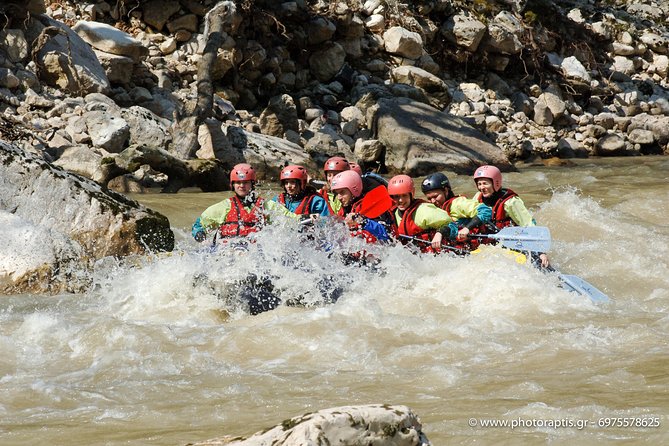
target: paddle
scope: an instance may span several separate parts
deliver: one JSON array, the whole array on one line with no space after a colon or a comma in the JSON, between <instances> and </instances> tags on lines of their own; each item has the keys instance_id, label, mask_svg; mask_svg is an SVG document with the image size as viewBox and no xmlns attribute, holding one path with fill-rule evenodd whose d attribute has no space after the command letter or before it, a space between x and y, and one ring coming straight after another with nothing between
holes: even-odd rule
<instances>
[{"instance_id":1,"label":"paddle","mask_svg":"<svg viewBox=\"0 0 669 446\"><path fill-rule=\"evenodd\" d=\"M489 238L499 240L504 247L511 249L523 251L542 252L546 252L550 249L551 243L550 230L546 227L532 226L528 227L511 226L501 229L497 234L470 234L469 237L480 238Z\"/></svg>"},{"instance_id":2,"label":"paddle","mask_svg":"<svg viewBox=\"0 0 669 446\"><path fill-rule=\"evenodd\" d=\"M431 244L431 241L416 237L407 235L400 234L399 237L400 237L416 242L427 244ZM456 252L460 254L464 254L469 252L470 251L458 248L457 248L447 245L442 244L440 249L450 250Z\"/></svg>"},{"instance_id":3,"label":"paddle","mask_svg":"<svg viewBox=\"0 0 669 446\"><path fill-rule=\"evenodd\" d=\"M393 205L393 201L384 185L380 185L367 193L363 198L361 202L361 206L358 213L368 218L377 218L385 212L390 210Z\"/></svg>"},{"instance_id":4,"label":"paddle","mask_svg":"<svg viewBox=\"0 0 669 446\"><path fill-rule=\"evenodd\" d=\"M594 286L578 276L563 274L558 272L558 278L567 289L589 298L594 303L606 303L610 302L609 297Z\"/></svg>"}]
</instances>

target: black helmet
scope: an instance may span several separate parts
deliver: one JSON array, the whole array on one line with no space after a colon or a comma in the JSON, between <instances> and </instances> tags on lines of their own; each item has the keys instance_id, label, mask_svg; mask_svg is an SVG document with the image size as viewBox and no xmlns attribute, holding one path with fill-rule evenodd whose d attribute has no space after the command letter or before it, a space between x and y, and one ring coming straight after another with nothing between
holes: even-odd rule
<instances>
[{"instance_id":1,"label":"black helmet","mask_svg":"<svg viewBox=\"0 0 669 446\"><path fill-rule=\"evenodd\" d=\"M446 175L440 172L429 175L423 181L421 185L421 189L423 193L438 189L450 189L450 183Z\"/></svg>"}]
</instances>

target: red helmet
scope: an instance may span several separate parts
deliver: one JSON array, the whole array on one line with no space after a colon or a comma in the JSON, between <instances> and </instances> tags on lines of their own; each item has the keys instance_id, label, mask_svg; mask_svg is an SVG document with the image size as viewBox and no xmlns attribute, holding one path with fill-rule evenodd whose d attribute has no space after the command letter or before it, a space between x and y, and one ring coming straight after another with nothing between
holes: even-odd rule
<instances>
[{"instance_id":1,"label":"red helmet","mask_svg":"<svg viewBox=\"0 0 669 446\"><path fill-rule=\"evenodd\" d=\"M410 176L406 175L399 175L392 177L388 184L388 191L389 195L397 195L407 194L415 195L415 188L413 180Z\"/></svg>"},{"instance_id":2,"label":"red helmet","mask_svg":"<svg viewBox=\"0 0 669 446\"><path fill-rule=\"evenodd\" d=\"M356 172L352 170L346 170L348 171L341 172L333 177L331 184L331 190L335 191L341 189L348 189L354 197L358 197L362 194L363 186L362 180L360 175Z\"/></svg>"},{"instance_id":3,"label":"red helmet","mask_svg":"<svg viewBox=\"0 0 669 446\"><path fill-rule=\"evenodd\" d=\"M362 173L362 168L357 163L349 162L349 166L350 170L352 170L356 172L360 175L362 176L363 172Z\"/></svg>"},{"instance_id":4,"label":"red helmet","mask_svg":"<svg viewBox=\"0 0 669 446\"><path fill-rule=\"evenodd\" d=\"M485 165L479 167L474 174L474 178L475 184L477 179L482 178L486 178L491 180L493 184L494 191L499 191L502 187L502 173L497 167L489 165Z\"/></svg>"},{"instance_id":5,"label":"red helmet","mask_svg":"<svg viewBox=\"0 0 669 446\"><path fill-rule=\"evenodd\" d=\"M346 171L350 169L348 161L342 157L331 157L325 162L323 171L327 173L329 171L339 172Z\"/></svg>"},{"instance_id":6,"label":"red helmet","mask_svg":"<svg viewBox=\"0 0 669 446\"><path fill-rule=\"evenodd\" d=\"M281 172L280 177L280 181L282 182L289 179L300 180L301 188L304 189L306 185L308 176L307 171L303 166L295 165L289 165L284 168Z\"/></svg>"},{"instance_id":7,"label":"red helmet","mask_svg":"<svg viewBox=\"0 0 669 446\"><path fill-rule=\"evenodd\" d=\"M246 163L241 163L234 166L231 171L230 176L230 180L231 188L233 182L252 181L256 182L256 175L255 171L251 165Z\"/></svg>"}]
</instances>

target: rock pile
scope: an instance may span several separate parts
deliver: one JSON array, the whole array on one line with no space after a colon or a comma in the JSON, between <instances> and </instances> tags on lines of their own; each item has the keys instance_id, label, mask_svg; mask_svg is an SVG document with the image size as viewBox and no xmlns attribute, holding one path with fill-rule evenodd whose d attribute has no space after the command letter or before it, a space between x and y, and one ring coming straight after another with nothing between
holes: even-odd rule
<instances>
[{"instance_id":1,"label":"rock pile","mask_svg":"<svg viewBox=\"0 0 669 446\"><path fill-rule=\"evenodd\" d=\"M302 163L314 170L328 157L339 153L367 168L418 175L437 169L467 172L484 161L508 168L513 160L666 153L669 142L669 101L667 75L669 71L669 8L660 1L492 1L485 2L417 1L407 5L388 0L307 1L243 1L236 9L238 25L223 36L210 74L215 86L214 108L197 129L199 148L194 158L185 157L174 147L173 130L178 117L187 115L197 94L198 70L208 33L207 13L215 4L213 0L162 0L84 3L54 0L39 15L39 1L26 20L8 19L0 35L0 130L20 126L22 130L2 130L2 135L44 158L106 185L129 185L129 177L145 185L158 185L172 191L191 184L210 191L226 187L225 171L241 158L257 164L262 174L274 178L284 163Z\"/></svg>"}]
</instances>

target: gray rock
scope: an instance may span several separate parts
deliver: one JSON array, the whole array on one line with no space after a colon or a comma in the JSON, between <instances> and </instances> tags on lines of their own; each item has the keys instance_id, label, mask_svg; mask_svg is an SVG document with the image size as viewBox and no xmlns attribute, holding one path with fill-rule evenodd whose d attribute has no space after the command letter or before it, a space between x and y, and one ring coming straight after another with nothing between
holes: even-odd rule
<instances>
[{"instance_id":1,"label":"gray rock","mask_svg":"<svg viewBox=\"0 0 669 446\"><path fill-rule=\"evenodd\" d=\"M391 172L401 172L414 176L423 175L438 170L450 170L469 174L479 164L494 164L503 169L510 166L501 149L493 144L481 133L461 119L447 113L439 111L427 105L405 98L395 99L380 99L377 105L368 110L367 117L371 127L376 128L376 138L386 146L385 164Z\"/></svg>"},{"instance_id":2,"label":"gray rock","mask_svg":"<svg viewBox=\"0 0 669 446\"><path fill-rule=\"evenodd\" d=\"M153 100L153 97L149 90L143 87L137 86L132 88L129 92L132 101L138 104Z\"/></svg>"},{"instance_id":3,"label":"gray rock","mask_svg":"<svg viewBox=\"0 0 669 446\"><path fill-rule=\"evenodd\" d=\"M212 119L207 119L198 129L198 141L200 148L196 153L196 157L204 159L224 159L225 154L230 152L232 146L225 133L224 128L218 120Z\"/></svg>"},{"instance_id":4,"label":"gray rock","mask_svg":"<svg viewBox=\"0 0 669 446\"><path fill-rule=\"evenodd\" d=\"M298 131L298 119L296 106L291 96L285 94L278 96L272 97L269 102L267 107L264 109L259 118L259 122L262 133L271 136L282 137L287 130Z\"/></svg>"},{"instance_id":5,"label":"gray rock","mask_svg":"<svg viewBox=\"0 0 669 446\"><path fill-rule=\"evenodd\" d=\"M593 119L594 124L602 127L608 130L613 129L615 122L615 115L611 113L601 113L594 116Z\"/></svg>"},{"instance_id":6,"label":"gray rock","mask_svg":"<svg viewBox=\"0 0 669 446\"><path fill-rule=\"evenodd\" d=\"M27 39L31 41L37 38L47 25L61 30L63 34L58 34L48 40L37 54L36 63L39 68L40 78L48 85L62 89L72 94L81 95L93 92L100 92L105 93L109 91L109 81L104 70L90 46L85 42L73 31L62 23L45 16L40 16L39 21L33 20L32 25L26 32Z\"/></svg>"},{"instance_id":7,"label":"gray rock","mask_svg":"<svg viewBox=\"0 0 669 446\"><path fill-rule=\"evenodd\" d=\"M639 144L644 145L653 144L655 141L654 135L652 131L636 128L629 132L627 136L629 141L635 144Z\"/></svg>"},{"instance_id":8,"label":"gray rock","mask_svg":"<svg viewBox=\"0 0 669 446\"><path fill-rule=\"evenodd\" d=\"M150 0L143 5L143 20L158 31L162 30L162 29L172 15L178 12L180 8L180 3L169 0Z\"/></svg>"},{"instance_id":9,"label":"gray rock","mask_svg":"<svg viewBox=\"0 0 669 446\"><path fill-rule=\"evenodd\" d=\"M135 62L132 58L99 51L94 51L97 57L105 71L108 79L111 83L127 85L129 84L132 78Z\"/></svg>"},{"instance_id":10,"label":"gray rock","mask_svg":"<svg viewBox=\"0 0 669 446\"><path fill-rule=\"evenodd\" d=\"M449 40L468 51L475 52L478 48L486 33L487 26L474 17L463 13L452 15L445 23L441 31L446 37Z\"/></svg>"},{"instance_id":11,"label":"gray rock","mask_svg":"<svg viewBox=\"0 0 669 446\"><path fill-rule=\"evenodd\" d=\"M589 84L591 81L591 76L579 60L575 56L571 56L564 59L561 64L561 67L565 76L569 79L575 79L575 80Z\"/></svg>"},{"instance_id":12,"label":"gray rock","mask_svg":"<svg viewBox=\"0 0 669 446\"><path fill-rule=\"evenodd\" d=\"M519 37L523 31L522 25L516 17L510 11L501 11L488 26L488 34L485 40L485 44L491 51L504 54L511 55L519 53L523 47Z\"/></svg>"},{"instance_id":13,"label":"gray rock","mask_svg":"<svg viewBox=\"0 0 669 446\"><path fill-rule=\"evenodd\" d=\"M144 58L148 55L148 49L142 43L126 33L110 25L103 23L87 21L78 21L72 29L85 41L98 50L117 55L129 57L137 62Z\"/></svg>"},{"instance_id":14,"label":"gray rock","mask_svg":"<svg viewBox=\"0 0 669 446\"><path fill-rule=\"evenodd\" d=\"M83 115L86 121L87 127L87 132L90 136L94 146L100 147L112 153L119 153L126 147L130 134L130 128L127 122L119 115L100 110L88 111Z\"/></svg>"},{"instance_id":15,"label":"gray rock","mask_svg":"<svg viewBox=\"0 0 669 446\"><path fill-rule=\"evenodd\" d=\"M323 45L323 49L317 51L310 56L309 61L310 70L315 78L322 82L328 82L340 71L344 64L346 57L345 49L337 42Z\"/></svg>"},{"instance_id":16,"label":"gray rock","mask_svg":"<svg viewBox=\"0 0 669 446\"><path fill-rule=\"evenodd\" d=\"M354 151L356 158L361 162L372 162L383 161L383 156L385 152L385 146L379 141L375 139L370 139L366 140L358 139L355 144Z\"/></svg>"},{"instance_id":17,"label":"gray rock","mask_svg":"<svg viewBox=\"0 0 669 446\"><path fill-rule=\"evenodd\" d=\"M168 121L159 117L149 110L141 106L132 106L121 110L121 115L129 127L129 145L141 145L152 148L166 149L171 140L171 136L168 129L169 125Z\"/></svg>"},{"instance_id":18,"label":"gray rock","mask_svg":"<svg viewBox=\"0 0 669 446\"><path fill-rule=\"evenodd\" d=\"M318 45L331 39L336 31L336 25L325 17L317 17L309 22L306 27L307 31L308 43L311 45Z\"/></svg>"},{"instance_id":19,"label":"gray rock","mask_svg":"<svg viewBox=\"0 0 669 446\"><path fill-rule=\"evenodd\" d=\"M91 142L91 139L87 132L87 127L85 118L78 116L74 116L68 120L67 126L65 127L65 131L69 134L74 142L78 144L82 144Z\"/></svg>"},{"instance_id":20,"label":"gray rock","mask_svg":"<svg viewBox=\"0 0 669 446\"><path fill-rule=\"evenodd\" d=\"M3 222L0 262L0 292L4 293L80 291L86 285L78 281L82 274L71 275L74 266L82 268L102 257L144 253L148 250L172 250L174 243L174 236L166 218L120 195L108 192L99 185L82 177L70 174L16 147L0 141L0 201L11 213L0 211L0 218ZM17 233L8 233L11 227L20 228ZM20 243L5 243L5 237ZM29 264L16 261L21 259L29 260ZM25 256L26 249L30 249L31 255ZM39 242L33 247L31 239Z\"/></svg>"},{"instance_id":21,"label":"gray rock","mask_svg":"<svg viewBox=\"0 0 669 446\"><path fill-rule=\"evenodd\" d=\"M9 89L13 89L17 88L20 84L19 78L14 75L9 69L0 67L0 87L8 88Z\"/></svg>"},{"instance_id":22,"label":"gray rock","mask_svg":"<svg viewBox=\"0 0 669 446\"><path fill-rule=\"evenodd\" d=\"M623 155L626 150L626 146L625 141L620 135L616 134L608 133L600 138L597 142L595 146L595 150L597 155L602 156L616 156Z\"/></svg>"},{"instance_id":23,"label":"gray rock","mask_svg":"<svg viewBox=\"0 0 669 446\"><path fill-rule=\"evenodd\" d=\"M98 174L101 162L103 157L86 146L80 145L77 145L63 148L57 159L53 164L66 170L80 175L93 180Z\"/></svg>"},{"instance_id":24,"label":"gray rock","mask_svg":"<svg viewBox=\"0 0 669 446\"><path fill-rule=\"evenodd\" d=\"M365 19L365 26L373 33L378 33L382 32L385 28L385 17L380 14L373 14Z\"/></svg>"},{"instance_id":25,"label":"gray rock","mask_svg":"<svg viewBox=\"0 0 669 446\"><path fill-rule=\"evenodd\" d=\"M18 29L8 29L0 31L0 50L4 50L11 62L16 63L25 61L29 54L29 47L24 34L22 30Z\"/></svg>"},{"instance_id":26,"label":"gray rock","mask_svg":"<svg viewBox=\"0 0 669 446\"><path fill-rule=\"evenodd\" d=\"M285 446L300 446L321 444L338 445L430 446L430 442L424 433L419 419L408 407L396 405L368 405L366 406L350 406L327 409L290 419L269 429L264 430L246 438L230 440L230 438L214 439L201 443L194 443L193 446L262 446L266 445Z\"/></svg>"},{"instance_id":27,"label":"gray rock","mask_svg":"<svg viewBox=\"0 0 669 446\"><path fill-rule=\"evenodd\" d=\"M552 112L550 108L545 101L540 101L538 100L535 104L533 112L533 118L535 122L539 125L544 126L548 126L552 124L554 117Z\"/></svg>"},{"instance_id":28,"label":"gray rock","mask_svg":"<svg viewBox=\"0 0 669 446\"><path fill-rule=\"evenodd\" d=\"M388 53L397 55L411 59L418 59L421 55L423 51L423 42L421 37L418 33L412 32L400 26L394 26L384 32L383 37L385 49Z\"/></svg>"},{"instance_id":29,"label":"gray rock","mask_svg":"<svg viewBox=\"0 0 669 446\"><path fill-rule=\"evenodd\" d=\"M581 157L585 155L585 150L580 142L575 139L571 138L561 138L558 142L557 147L557 151L558 157L564 159L568 158Z\"/></svg>"},{"instance_id":30,"label":"gray rock","mask_svg":"<svg viewBox=\"0 0 669 446\"><path fill-rule=\"evenodd\" d=\"M301 165L312 171L318 170L316 163L300 146L282 139L258 133L248 132L238 127L226 126L224 130L232 147L222 156L230 163L230 167L238 162L248 162L252 164L261 178L278 178L282 167L289 164L296 164Z\"/></svg>"},{"instance_id":31,"label":"gray rock","mask_svg":"<svg viewBox=\"0 0 669 446\"><path fill-rule=\"evenodd\" d=\"M314 135L305 143L304 150L314 158L321 158L325 159L338 154L342 154L347 159L353 159L353 153L351 149L353 144L349 144L339 132L339 128L330 124L325 125L314 131Z\"/></svg>"},{"instance_id":32,"label":"gray rock","mask_svg":"<svg viewBox=\"0 0 669 446\"><path fill-rule=\"evenodd\" d=\"M394 82L407 84L421 89L427 93L429 97L435 99L431 103L436 107L442 109L449 105L452 99L447 86L445 82L438 77L420 68L412 66L402 66L396 68L391 71L391 77Z\"/></svg>"},{"instance_id":33,"label":"gray rock","mask_svg":"<svg viewBox=\"0 0 669 446\"><path fill-rule=\"evenodd\" d=\"M167 23L167 27L170 33L174 33L180 30L185 30L191 32L197 32L198 30L199 22L198 17L194 14L186 14L168 22Z\"/></svg>"},{"instance_id":34,"label":"gray rock","mask_svg":"<svg viewBox=\"0 0 669 446\"><path fill-rule=\"evenodd\" d=\"M32 89L28 89L25 94L25 103L31 106L31 107L48 109L53 108L55 104L53 100L43 96L39 95L34 91Z\"/></svg>"},{"instance_id":35,"label":"gray rock","mask_svg":"<svg viewBox=\"0 0 669 446\"><path fill-rule=\"evenodd\" d=\"M669 38L661 36L653 32L647 31L640 36L640 41L644 44L654 52L660 54L666 54L668 50L669 44Z\"/></svg>"}]
</instances>

